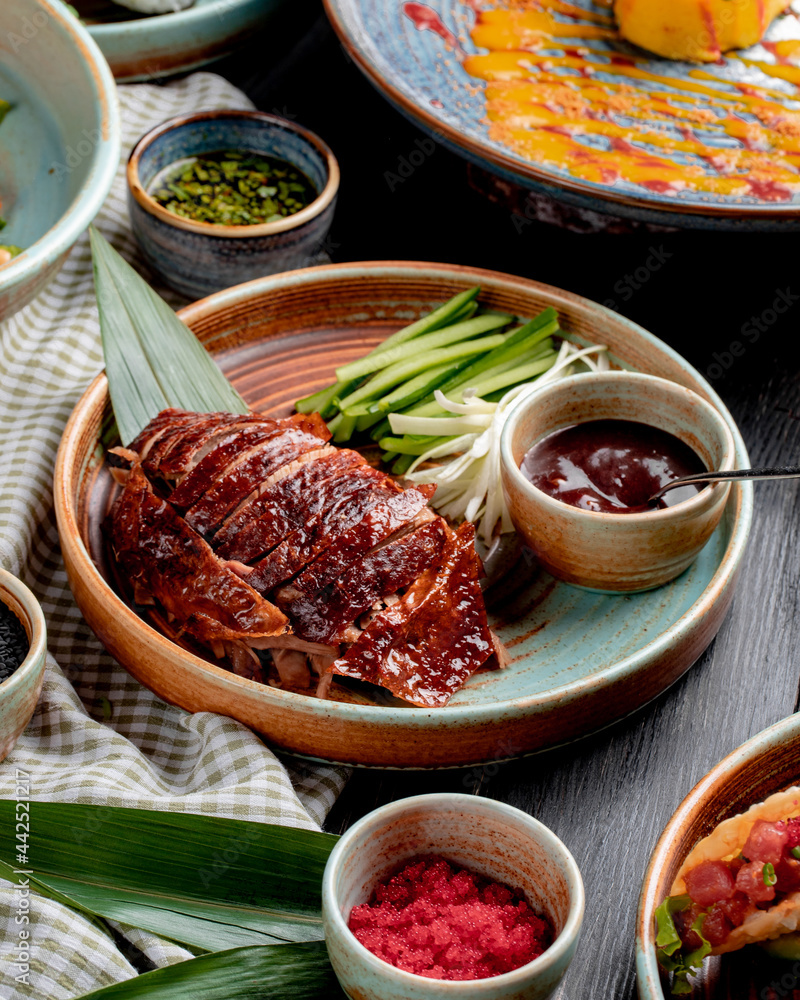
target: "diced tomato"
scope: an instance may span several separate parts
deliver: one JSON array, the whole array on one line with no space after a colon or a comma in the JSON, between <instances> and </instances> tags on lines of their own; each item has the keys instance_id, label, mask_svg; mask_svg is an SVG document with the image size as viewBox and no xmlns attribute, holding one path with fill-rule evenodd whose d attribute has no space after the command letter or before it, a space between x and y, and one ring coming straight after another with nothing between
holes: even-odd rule
<instances>
[{"instance_id":1,"label":"diced tomato","mask_svg":"<svg viewBox=\"0 0 800 1000\"><path fill-rule=\"evenodd\" d=\"M692 951L700 947L702 943L701 939L697 933L691 929L693 925L700 915L704 912L703 909L695 904L692 905L683 910L676 912L673 917L677 932L686 950Z\"/></svg>"},{"instance_id":2,"label":"diced tomato","mask_svg":"<svg viewBox=\"0 0 800 1000\"><path fill-rule=\"evenodd\" d=\"M749 914L754 911L754 905L742 891L736 891L731 899L718 903L716 908L723 912L733 927L741 925Z\"/></svg>"},{"instance_id":3,"label":"diced tomato","mask_svg":"<svg viewBox=\"0 0 800 1000\"><path fill-rule=\"evenodd\" d=\"M702 934L714 948L719 945L727 939L732 929L732 925L720 907L716 906L712 906L707 915L702 927Z\"/></svg>"},{"instance_id":4,"label":"diced tomato","mask_svg":"<svg viewBox=\"0 0 800 1000\"><path fill-rule=\"evenodd\" d=\"M751 862L756 862L778 864L781 859L789 837L787 826L784 822L769 823L763 820L757 820L753 826L742 850L742 854Z\"/></svg>"},{"instance_id":5,"label":"diced tomato","mask_svg":"<svg viewBox=\"0 0 800 1000\"><path fill-rule=\"evenodd\" d=\"M729 899L733 896L736 888L735 877L726 864L720 861L705 861L688 872L685 877L686 888L693 901L702 907L706 908L717 902Z\"/></svg>"},{"instance_id":6,"label":"diced tomato","mask_svg":"<svg viewBox=\"0 0 800 1000\"><path fill-rule=\"evenodd\" d=\"M765 863L759 860L744 865L737 874L736 881L736 887L747 895L752 902L756 904L773 901L775 894L775 887L764 884L763 868Z\"/></svg>"}]
</instances>

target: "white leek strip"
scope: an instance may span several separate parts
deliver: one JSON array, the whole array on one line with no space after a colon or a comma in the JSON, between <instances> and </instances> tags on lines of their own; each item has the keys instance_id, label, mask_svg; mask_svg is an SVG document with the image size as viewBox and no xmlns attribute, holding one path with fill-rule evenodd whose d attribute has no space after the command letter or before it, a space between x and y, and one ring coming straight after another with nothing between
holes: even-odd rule
<instances>
[{"instance_id":1,"label":"white leek strip","mask_svg":"<svg viewBox=\"0 0 800 1000\"><path fill-rule=\"evenodd\" d=\"M467 389L464 393L464 403L459 403L448 399L440 389L435 389L434 395L436 402L444 409L451 413L468 415L479 414L494 414L497 407L497 403L488 402L474 395L474 390Z\"/></svg>"},{"instance_id":2,"label":"white leek strip","mask_svg":"<svg viewBox=\"0 0 800 1000\"><path fill-rule=\"evenodd\" d=\"M451 418L445 417L420 417L397 413L393 413L388 416L393 434L400 435L408 434L412 435L437 436L460 435L473 431L486 429L491 423L492 415L487 414L464 415Z\"/></svg>"},{"instance_id":3,"label":"white leek strip","mask_svg":"<svg viewBox=\"0 0 800 1000\"><path fill-rule=\"evenodd\" d=\"M581 362L591 371L606 371L610 368L605 346L595 345L580 349L565 339L552 367L533 381L512 388L496 403L488 402L465 390L462 403L450 400L438 389L435 393L436 403L456 417L410 417L392 414L389 419L394 433L433 434L438 435L456 433L460 436L431 449L416 459L406 474L406 478L416 483L435 483L439 487L433 499L434 506L444 515L455 520L463 519L475 522L486 546L492 545L496 525L500 521L500 532L512 531L513 527L502 490L500 471L500 440L505 421L513 404L537 391L542 386L572 373L575 362ZM453 454L451 460L433 468L419 469L421 464Z\"/></svg>"}]
</instances>

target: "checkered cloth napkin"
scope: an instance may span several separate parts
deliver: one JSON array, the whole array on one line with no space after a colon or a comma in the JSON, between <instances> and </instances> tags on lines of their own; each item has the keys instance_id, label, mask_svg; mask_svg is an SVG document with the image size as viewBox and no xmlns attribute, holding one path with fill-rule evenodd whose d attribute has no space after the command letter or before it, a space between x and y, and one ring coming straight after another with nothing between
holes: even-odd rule
<instances>
[{"instance_id":1,"label":"checkered cloth napkin","mask_svg":"<svg viewBox=\"0 0 800 1000\"><path fill-rule=\"evenodd\" d=\"M281 762L249 729L227 718L209 713L190 714L165 704L134 680L106 654L89 629L72 599L60 553L52 499L53 466L63 428L80 395L103 366L88 239L84 234L57 278L38 299L0 326L0 565L22 578L40 599L47 623L49 653L43 695L33 719L13 751L0 766L0 798L13 798L17 768L29 775L31 799L196 812L317 829L345 783L345 769ZM50 900L34 897L31 902L29 982L18 982L17 889L0 879L0 1000L62 1000L135 976L129 941L159 967L191 957L189 951L144 932L114 924L115 934ZM124 163L136 139L158 123L181 112L227 107L251 107L245 96L217 75L200 72L167 86L135 85L119 88L123 127L123 158L111 193L95 223L127 258L139 264L129 228L125 196ZM33 829L29 863L35 867L35 833ZM13 834L7 830L0 838L10 843Z\"/></svg>"}]
</instances>

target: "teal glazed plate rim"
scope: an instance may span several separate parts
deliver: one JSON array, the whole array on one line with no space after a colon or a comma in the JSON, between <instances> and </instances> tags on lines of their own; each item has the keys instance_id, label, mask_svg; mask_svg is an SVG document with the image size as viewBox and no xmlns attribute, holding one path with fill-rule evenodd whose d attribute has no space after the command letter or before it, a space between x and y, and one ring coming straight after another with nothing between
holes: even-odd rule
<instances>
[{"instance_id":1,"label":"teal glazed plate rim","mask_svg":"<svg viewBox=\"0 0 800 1000\"><path fill-rule=\"evenodd\" d=\"M667 895L682 863L699 839L707 835L724 819L740 813L771 795L799 783L798 760L800 756L800 714L794 714L757 734L728 755L702 778L683 800L664 829L652 853L643 882L636 923L636 959L638 1000L672 1000L666 975L660 972L656 958L655 937L655 910ZM792 992L776 993L766 990L772 980L779 980L788 967L773 963L763 973L769 977L763 982L747 982L749 976L758 971L758 963L747 966L742 951L705 960L701 973L694 978L689 1000L731 994L725 990L730 979L735 979L738 990L736 996L787 996Z\"/></svg>"},{"instance_id":2,"label":"teal glazed plate rim","mask_svg":"<svg viewBox=\"0 0 800 1000\"><path fill-rule=\"evenodd\" d=\"M109 406L106 377L101 373L79 401L65 431L56 463L55 505L69 579L83 615L113 655L161 697L192 711L215 710L239 719L284 749L306 757L362 766L421 768L470 766L519 756L569 742L618 721L662 693L698 659L718 630L731 601L752 518L752 484L733 486L722 522L693 565L681 577L657 591L613 597L578 590L532 568L533 580L523 583L513 572L497 603L503 614L492 621L513 660L507 670L480 672L442 710L415 708L376 698L322 700L240 678L168 640L137 615L107 559L100 527L113 497L113 480L104 465L98 435ZM476 268L420 262L373 262L329 265L261 278L213 295L181 310L181 314L252 407L276 415L289 415L294 400L331 383L334 368L359 357L391 332L459 291L479 283L486 305L528 317L551 304L560 312L564 328L580 343L605 342L620 367L649 371L694 389L717 407L730 426L740 465L748 463L746 448L732 418L707 382L669 346L614 312L578 296L527 279Z\"/></svg>"},{"instance_id":3,"label":"teal glazed plate rim","mask_svg":"<svg viewBox=\"0 0 800 1000\"><path fill-rule=\"evenodd\" d=\"M463 59L487 53L471 39L472 27L483 12L495 5L483 0L429 0L425 3L396 0L324 0L325 11L345 50L369 81L404 115L452 151L509 182L579 208L660 225L690 228L748 231L794 231L800 228L800 179L779 194L767 184L754 184L749 194L693 190L690 172L674 182L636 183L619 167L612 181L584 178L555 162L537 162L510 148L490 133L483 80L466 72ZM586 0L575 0L566 12L547 10L557 30L543 41L536 41L536 29L530 29L531 41L520 43L518 69L498 71L497 80L513 79L523 84L551 76L566 81L585 72L596 80L631 89L665 135L691 137L698 148L686 150L679 145L665 153L669 166L715 173L718 153L737 153L751 147L720 130L715 101L719 95L727 106L749 88L765 97L772 115L796 114L800 85L769 74L782 72L772 48L779 39L800 36L800 18L791 10L769 27L765 45L727 55L719 64L698 64L661 59L616 38L591 40L579 33L608 20L610 5ZM579 114L553 112L559 101L532 96L511 127L541 127L569 132L587 152L614 149L607 135L593 133ZM662 155L660 144L636 137L633 149L649 161ZM609 121L623 131L634 129L639 121L634 113L611 111ZM628 63L658 75L657 91L625 70ZM657 99L648 104L652 92L667 97L675 128L660 111ZM709 116L704 123L681 115L686 106L701 108ZM732 112L737 128L753 118L747 105ZM706 94L696 81L698 72L710 77ZM570 59L586 58L585 67L570 67ZM545 106L544 118L536 118L537 100Z\"/></svg>"}]
</instances>

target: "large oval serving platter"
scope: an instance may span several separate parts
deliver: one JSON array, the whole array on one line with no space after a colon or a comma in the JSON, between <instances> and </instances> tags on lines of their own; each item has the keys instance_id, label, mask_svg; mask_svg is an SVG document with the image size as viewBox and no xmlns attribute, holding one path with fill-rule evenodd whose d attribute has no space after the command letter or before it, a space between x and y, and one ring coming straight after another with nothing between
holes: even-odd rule
<instances>
[{"instance_id":1,"label":"large oval serving platter","mask_svg":"<svg viewBox=\"0 0 800 1000\"><path fill-rule=\"evenodd\" d=\"M698 840L708 835L723 820L740 813L774 793L800 783L800 715L795 714L759 733L726 757L703 778L682 802L665 828L653 852L644 880L638 911L636 957L639 1000L672 1000L668 980L659 970L655 955L655 911L667 895L682 863ZM740 951L706 960L700 974L694 978L689 1000L771 1000L796 997L800 984L798 963L780 961L770 957L757 947L751 946Z\"/></svg>"},{"instance_id":2,"label":"large oval serving platter","mask_svg":"<svg viewBox=\"0 0 800 1000\"><path fill-rule=\"evenodd\" d=\"M668 225L723 229L800 229L800 162L797 157L797 112L800 107L800 22L791 10L772 24L762 45L731 54L715 65L676 62L648 55L616 37L610 2L534 0L530 3L471 0L325 0L326 11L345 48L366 76L401 112L456 152L512 182L583 208ZM471 75L465 68L479 66L474 57L488 54L470 36L477 19L506 7L537 22L500 35L492 45L502 63L493 69L499 79L520 83L522 94L512 109L503 92L488 106L484 75ZM571 166L564 166L539 144L543 137L559 142L559 135L572 147ZM721 177L729 170L742 182L732 191L707 191L697 177ZM608 88L601 112L583 102L591 88ZM776 184L768 179L777 163L786 165L789 184ZM625 145L631 157L621 160L613 154ZM509 127L502 138L490 117ZM525 146L533 139L541 148L534 156ZM652 168L656 161L667 165L666 175Z\"/></svg>"},{"instance_id":3,"label":"large oval serving platter","mask_svg":"<svg viewBox=\"0 0 800 1000\"><path fill-rule=\"evenodd\" d=\"M73 592L85 618L112 654L138 679L165 699L193 711L208 710L230 715L266 735L273 744L302 755L352 764L388 767L434 767L468 765L521 755L573 740L625 716L663 691L697 659L716 633L730 603L751 520L751 485L734 486L723 521L693 567L673 583L654 592L632 596L597 595L574 589L540 573L532 582L506 597L494 625L514 660L506 671L478 673L443 709L321 700L245 680L173 644L140 619L115 590L105 554L101 526L112 491L98 435L110 410L105 375L100 375L81 398L64 432L56 466L55 501L62 547ZM331 382L334 368L361 355L388 334L464 288L480 283L483 303L527 317L552 304L559 312L563 327L580 340L606 343L619 364L670 378L703 394L728 414L705 380L669 347L614 312L556 288L493 272L434 263L376 263L323 266L264 278L216 294L182 310L182 315L253 409L276 415L289 415L294 400ZM742 439L731 421L741 464L748 463Z\"/></svg>"},{"instance_id":4,"label":"large oval serving platter","mask_svg":"<svg viewBox=\"0 0 800 1000\"><path fill-rule=\"evenodd\" d=\"M271 14L281 6L283 0L198 0L189 8L156 15L141 15L106 0L80 0L77 5L90 33L104 54L118 82L150 81L196 69L230 54L264 25Z\"/></svg>"}]
</instances>

